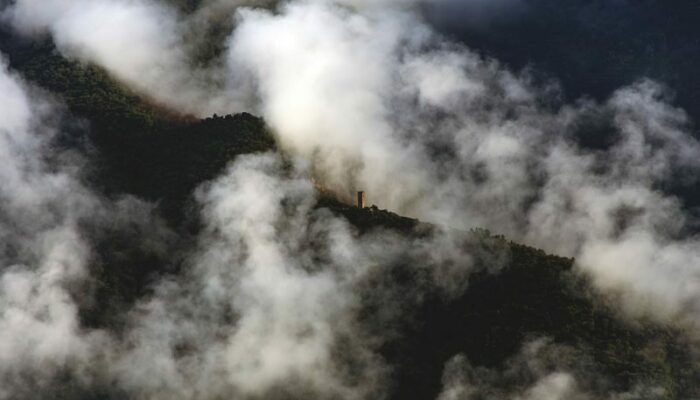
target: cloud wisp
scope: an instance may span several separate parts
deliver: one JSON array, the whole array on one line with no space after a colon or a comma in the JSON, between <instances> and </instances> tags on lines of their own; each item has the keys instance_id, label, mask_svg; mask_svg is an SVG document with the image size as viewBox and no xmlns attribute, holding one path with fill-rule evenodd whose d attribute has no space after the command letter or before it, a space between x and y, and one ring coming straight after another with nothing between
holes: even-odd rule
<instances>
[{"instance_id":1,"label":"cloud wisp","mask_svg":"<svg viewBox=\"0 0 700 400\"><path fill-rule=\"evenodd\" d=\"M542 338L526 342L518 353L508 361L502 370L497 371L471 365L464 355L456 355L446 363L443 375L443 388L437 400L466 400L484 398L490 398L508 400L563 400L567 399L582 400L617 400L662 399L668 395L663 389L652 385L639 384L627 392L616 391L599 371L596 371L591 359L573 348L554 344L549 339Z\"/></svg>"},{"instance_id":2,"label":"cloud wisp","mask_svg":"<svg viewBox=\"0 0 700 400\"><path fill-rule=\"evenodd\" d=\"M316 206L316 194L305 161L283 159L279 154L244 155L221 176L196 192L204 227L180 275L164 276L125 316L126 325L118 329L88 327L81 319L81 308L91 303L94 265L100 255L88 234L96 229L114 229L115 224L125 224L143 240L167 241L167 234L140 227L158 223L150 214L150 205L131 199L109 201L82 184L79 160L57 156L53 139L60 131L56 106L4 67L0 74L1 102L4 112L0 149L3 155L0 221L2 239L0 291L0 399L21 399L57 393L65 397L117 395L151 399L240 397L298 397L362 399L384 395L390 371L375 350L384 341L384 332L372 331L359 322L362 301L371 295L379 303L384 292L371 293L366 280L387 274L394 265L424 269L426 278L413 289L420 298L420 292L438 288L448 295L460 290L445 276L458 277L461 283L474 267L463 246L467 237L458 233L440 232L411 240L389 232L361 235L344 219ZM387 306L380 317L382 329L390 329L396 311ZM432 253L438 244L442 250L438 256Z\"/></svg>"},{"instance_id":3,"label":"cloud wisp","mask_svg":"<svg viewBox=\"0 0 700 400\"><path fill-rule=\"evenodd\" d=\"M661 189L671 181L693 182L700 146L691 134L687 114L671 105L665 87L647 79L619 90L603 104L582 100L574 104L560 104L557 85L534 85L526 73L516 74L433 33L413 12L397 9L351 9L328 2L310 1L285 4L276 14L263 10L242 10L229 44L233 74L250 74L258 89L261 112L276 132L283 147L311 161L323 183L340 192L363 188L377 204L422 219L459 228L480 226L579 260L579 266L592 273L601 288L627 292L625 307L634 312L651 313L660 317L696 317L698 273L697 239L685 229L686 214L679 199ZM586 146L582 142L602 124L610 129L609 146Z\"/></svg>"},{"instance_id":4,"label":"cloud wisp","mask_svg":"<svg viewBox=\"0 0 700 400\"><path fill-rule=\"evenodd\" d=\"M145 398L214 398L232 394L240 398L291 397L361 399L385 396L391 371L376 351L391 331L404 304L391 304L384 296L390 296L392 268L410 269L422 277L402 298L418 298L436 290L446 296L458 294L465 288L447 277L466 283L466 276L479 268L500 268L508 257L494 257L475 262L476 257L464 248L471 235L439 231L411 239L388 231L361 235L344 219L316 206L316 194L304 162L284 160L275 154L241 156L224 175L199 189L197 196L205 223L197 250L191 255L185 275L159 283L153 296L134 309L126 340L116 348L112 373L127 390ZM362 321L363 304L370 298L384 309L371 323ZM387 290L375 290L371 280L387 281Z\"/></svg>"}]
</instances>

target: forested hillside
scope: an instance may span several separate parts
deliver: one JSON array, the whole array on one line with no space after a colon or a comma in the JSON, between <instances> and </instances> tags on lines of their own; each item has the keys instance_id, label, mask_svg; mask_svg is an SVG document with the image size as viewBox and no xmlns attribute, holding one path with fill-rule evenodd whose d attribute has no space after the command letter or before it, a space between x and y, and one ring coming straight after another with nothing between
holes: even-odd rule
<instances>
[{"instance_id":1,"label":"forested hillside","mask_svg":"<svg viewBox=\"0 0 700 400\"><path fill-rule=\"evenodd\" d=\"M471 272L455 284L460 289L446 294L424 283L431 279L429 270L413 266L420 261L407 254L403 260L368 277L363 284L363 299L356 313L364 332L393 331L374 346L389 367L388 374L393 378L389 399L437 399L445 382L443 366L459 353L469 361L468 369L482 385L479 399L515 390L539 379L517 369L521 359L532 345L538 349L531 357L543 366L543 372L567 370L595 394L632 392L644 386L663 389L646 398L688 399L700 396L700 372L693 362L684 330L650 321L633 321L622 316L609 298L597 291L572 259L558 257L477 228L469 232L453 232L465 250L473 254ZM66 132L55 145L75 149L86 161L82 179L95 185L104 197L134 196L152 203L158 215L174 233L158 251L142 246L138 232L115 224L109 233L94 239L101 255L95 263L94 302L81 310L82 325L119 330L124 311L151 293L155 278L178 273L183 266L175 256L195 247L194 237L201 228L192 195L199 186L219 176L239 155L277 151L274 135L261 118L245 113L198 119L168 109L122 86L97 66L66 59L55 50L50 40L29 43L2 31L0 35L0 50L8 56L10 67L66 104ZM445 228L430 225L375 207L359 209L321 193L314 208L325 210L349 222L356 238L397 235L417 245L426 237ZM122 394L105 391L95 395L120 398ZM194 1L180 1L182 8L194 7ZM385 315L386 308L400 310L397 314Z\"/></svg>"}]
</instances>

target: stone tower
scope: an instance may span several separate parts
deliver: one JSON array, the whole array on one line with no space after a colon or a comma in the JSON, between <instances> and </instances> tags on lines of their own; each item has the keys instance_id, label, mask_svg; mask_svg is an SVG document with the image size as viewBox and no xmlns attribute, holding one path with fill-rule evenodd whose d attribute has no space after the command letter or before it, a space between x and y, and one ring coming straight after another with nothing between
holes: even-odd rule
<instances>
[{"instance_id":1,"label":"stone tower","mask_svg":"<svg viewBox=\"0 0 700 400\"><path fill-rule=\"evenodd\" d=\"M363 191L358 191L357 194L357 207L360 208L365 208L365 199L366 201L365 192Z\"/></svg>"}]
</instances>

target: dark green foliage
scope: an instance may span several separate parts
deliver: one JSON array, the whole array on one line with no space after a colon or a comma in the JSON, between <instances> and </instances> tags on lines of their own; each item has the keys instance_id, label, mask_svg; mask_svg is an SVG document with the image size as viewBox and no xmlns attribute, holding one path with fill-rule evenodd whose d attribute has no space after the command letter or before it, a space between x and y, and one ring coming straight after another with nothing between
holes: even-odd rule
<instances>
[{"instance_id":1,"label":"dark green foliage","mask_svg":"<svg viewBox=\"0 0 700 400\"><path fill-rule=\"evenodd\" d=\"M370 330L385 329L401 332L395 339L384 344L381 351L395 371L395 399L435 399L442 386L441 379L443 365L452 357L462 352L473 365L498 369L517 354L527 340L540 337L549 338L558 344L570 346L580 358L591 357L594 371L571 371L584 382L596 373L601 377L591 391L628 391L641 382L655 384L665 389L667 398L686 398L698 395L700 374L687 352L688 346L681 331L649 322L629 322L607 304L605 298L593 289L586 276L573 267L575 260L549 255L540 250L508 241L500 236L491 236L488 231L476 230L469 245L476 254L480 248L507 255L507 263L496 273L487 265L489 257L475 263L466 291L455 298L432 292L416 296L416 288L425 279L423 270L403 265L395 268L373 284L378 292L392 292L393 296L365 297L365 321L370 324ZM372 227L388 227L411 235L410 220L393 214L330 204L332 209L345 216L360 229ZM402 313L394 323L400 327L376 326L378 322L371 314L390 307L401 307ZM418 231L418 238L427 230L422 226Z\"/></svg>"},{"instance_id":2,"label":"dark green foliage","mask_svg":"<svg viewBox=\"0 0 700 400\"><path fill-rule=\"evenodd\" d=\"M180 268L179 254L183 254L195 244L194 235L199 228L195 210L190 209L193 192L200 184L217 176L240 154L268 151L275 148L274 141L261 118L244 113L167 126L147 132L135 130L118 133L110 130L93 132L93 141L97 150L92 156L95 169L90 179L109 196L133 195L157 203L157 210L179 234L164 243L159 251L154 251L155 246L141 246L140 240L149 236L137 231L130 232L122 228L104 233L95 239L101 256L96 265L96 303L85 312L86 320L94 324L116 326L115 320L137 299L148 293L149 285L161 275L177 272Z\"/></svg>"},{"instance_id":3,"label":"dark green foliage","mask_svg":"<svg viewBox=\"0 0 700 400\"><path fill-rule=\"evenodd\" d=\"M186 237L178 237L164 227L160 220L149 221L145 212L143 221L108 221L104 224L96 226L89 225L84 227L86 237L92 242L94 249L94 258L90 264L91 274L90 286L88 291L92 295L82 298L80 313L83 324L89 327L108 328L116 332L120 331L124 325L125 312L130 309L137 300L146 297L150 292L150 284L167 274L176 273L181 263L181 256L189 247Z\"/></svg>"},{"instance_id":4,"label":"dark green foliage","mask_svg":"<svg viewBox=\"0 0 700 400\"><path fill-rule=\"evenodd\" d=\"M26 78L55 93L60 93L67 102L72 112L79 116L88 117L96 124L108 126L115 121L120 121L120 129L132 129L142 127L151 127L155 122L152 112L142 99L121 86L116 84L106 73L99 68L68 61L55 53L51 52L37 56L21 66L23 74Z\"/></svg>"},{"instance_id":5,"label":"dark green foliage","mask_svg":"<svg viewBox=\"0 0 700 400\"><path fill-rule=\"evenodd\" d=\"M183 229L187 206L193 192L198 185L217 176L239 154L267 151L275 148L274 140L262 119L246 113L198 120L181 116L147 102L114 80L100 68L68 60L59 55L50 41L24 41L0 29L0 50L8 54L12 67L33 83L57 95L66 105L69 113L87 121L87 129L69 124L59 138L58 146L79 147L91 167L84 172L89 183L111 198L133 195L156 203L160 215L165 216L170 227L180 231L179 236L159 233L162 244L144 243L153 233L143 231L142 227L114 223L106 227L86 226L86 234L94 243L96 254L92 267L94 302L84 302L81 315L86 325L118 327L123 313L138 299L148 294L150 284L161 275L176 272L180 267L179 253L191 247L190 225L197 229L195 220Z\"/></svg>"},{"instance_id":6,"label":"dark green foliage","mask_svg":"<svg viewBox=\"0 0 700 400\"><path fill-rule=\"evenodd\" d=\"M246 113L197 120L149 103L114 80L100 68L68 60L59 55L51 41L26 41L0 30L0 50L8 53L12 67L21 72L27 79L59 96L66 104L73 115L84 118L89 122L90 136L95 152L91 154L96 171L91 178L109 195L132 194L161 203L169 217L181 217L181 209L186 199L199 184L216 176L236 155L274 149L274 139L261 119Z\"/></svg>"},{"instance_id":7,"label":"dark green foliage","mask_svg":"<svg viewBox=\"0 0 700 400\"><path fill-rule=\"evenodd\" d=\"M0 29L0 50L9 57L10 65L31 82L60 96L74 115L89 119L93 125L103 128L116 130L149 129L158 121L169 114L166 110L160 110L115 81L104 71L98 67L68 60L57 53L53 44L49 41L26 41Z\"/></svg>"},{"instance_id":8,"label":"dark green foliage","mask_svg":"<svg viewBox=\"0 0 700 400\"><path fill-rule=\"evenodd\" d=\"M137 131L128 131L117 134L110 132L96 136L94 140L99 151L96 158L99 169L95 179L110 193L129 193L153 201L159 202L170 221L183 217L183 207L195 188L205 181L215 178L237 155L271 150L275 148L274 140L261 118L244 113L233 116L216 117L169 127L147 134Z\"/></svg>"}]
</instances>

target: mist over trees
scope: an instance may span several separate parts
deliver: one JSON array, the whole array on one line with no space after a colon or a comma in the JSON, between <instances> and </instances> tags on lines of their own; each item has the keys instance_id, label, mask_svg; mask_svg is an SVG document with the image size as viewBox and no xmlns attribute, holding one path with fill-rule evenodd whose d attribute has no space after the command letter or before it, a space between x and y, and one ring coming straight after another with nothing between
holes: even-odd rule
<instances>
[{"instance_id":1,"label":"mist over trees","mask_svg":"<svg viewBox=\"0 0 700 400\"><path fill-rule=\"evenodd\" d=\"M48 24L52 33L28 38L4 23L0 27L0 48L5 66L0 73L0 151L4 158L0 194L0 399L44 398L239 399L686 399L700 396L697 334L696 241L682 219L694 222L665 184L678 171L696 172L697 143L690 139L687 114L670 104L663 86L646 80L610 93L604 84L601 102L546 103L553 89L419 30L391 2L377 13L362 1L330 6L314 2L242 10L235 24L219 15L201 46L187 38L201 15L223 1L173 1L186 23L173 23L184 44L157 65L165 71L134 84L141 72L115 68L110 59L68 50L77 43L56 44L56 35L72 26ZM221 57L229 55L251 81L230 86L255 93L213 92L220 101L201 103L210 88L221 88ZM463 41L520 59L481 28ZM368 191L369 208L359 209L346 199L370 185L386 190ZM109 7L146 7L148 17L164 3L112 1ZM169 71L184 59L205 76ZM513 24L528 7L497 23ZM209 107L228 109L227 113L208 114ZM518 242L547 245L547 252ZM413 212L404 217L391 203ZM394 70L406 86L395 85ZM157 94L147 90L173 84ZM426 186L435 192L417 195Z\"/></svg>"}]
</instances>

